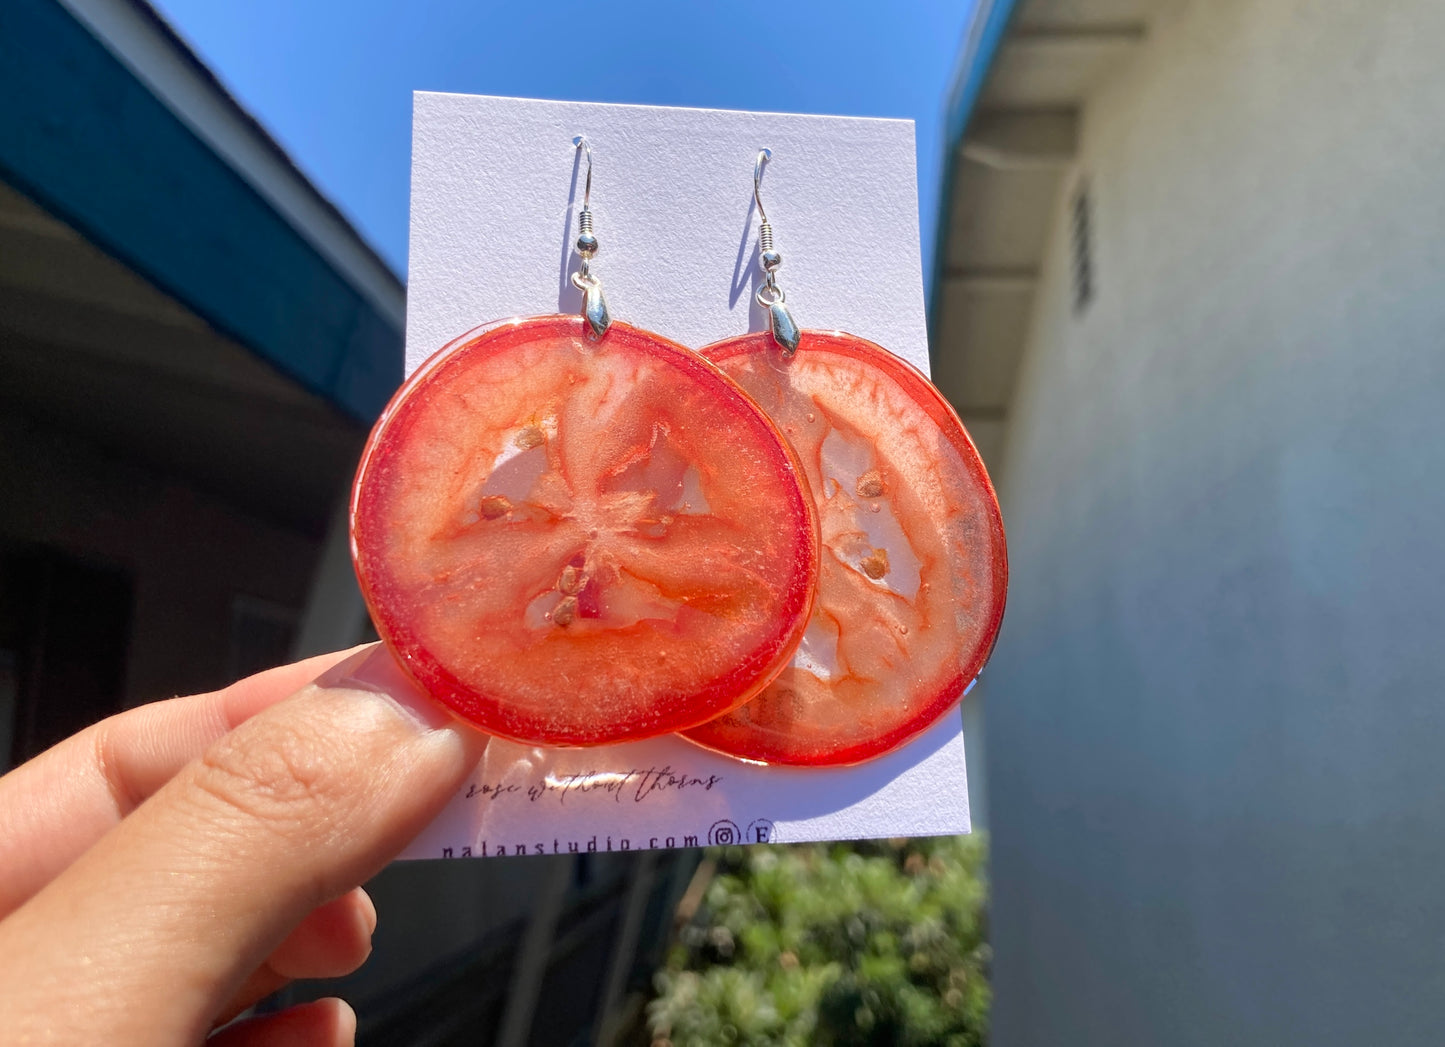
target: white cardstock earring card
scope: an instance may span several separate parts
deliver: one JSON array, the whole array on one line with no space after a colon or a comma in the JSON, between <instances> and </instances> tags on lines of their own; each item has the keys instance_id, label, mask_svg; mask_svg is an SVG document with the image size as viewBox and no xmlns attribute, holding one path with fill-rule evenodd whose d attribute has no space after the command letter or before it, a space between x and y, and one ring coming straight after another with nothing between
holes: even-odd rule
<instances>
[{"instance_id":1,"label":"white cardstock earring card","mask_svg":"<svg viewBox=\"0 0 1445 1047\"><path fill-rule=\"evenodd\" d=\"M928 361L912 121L664 108L422 93L415 96L406 359L408 375L446 343L484 322L518 316L580 312L581 296L569 279L578 262L572 250L586 169L571 140L585 134L593 150L592 210L601 247L592 269L602 282L613 317L693 348L767 326L756 303L758 218L752 201L752 165L760 147L773 150L762 182L763 200L784 264L777 278L801 327L842 331L876 342L927 373ZM493 738L471 780L405 853L406 858L469 857L966 833L970 826L961 719L954 711L907 746L859 766L828 769L765 767L710 753L675 736L586 749L541 748Z\"/></svg>"}]
</instances>

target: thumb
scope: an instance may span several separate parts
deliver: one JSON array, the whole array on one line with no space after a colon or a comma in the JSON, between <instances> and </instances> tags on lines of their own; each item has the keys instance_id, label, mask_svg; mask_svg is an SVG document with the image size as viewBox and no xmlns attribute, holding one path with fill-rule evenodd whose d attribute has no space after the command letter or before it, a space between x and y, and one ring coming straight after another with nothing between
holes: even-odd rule
<instances>
[{"instance_id":1,"label":"thumb","mask_svg":"<svg viewBox=\"0 0 1445 1047\"><path fill-rule=\"evenodd\" d=\"M474 765L484 742L419 693L380 646L359 653L292 697L245 722L213 745L0 926L0 1027L62 1042L193 1043L204 1037L217 1010L306 914L374 874L434 817Z\"/></svg>"}]
</instances>

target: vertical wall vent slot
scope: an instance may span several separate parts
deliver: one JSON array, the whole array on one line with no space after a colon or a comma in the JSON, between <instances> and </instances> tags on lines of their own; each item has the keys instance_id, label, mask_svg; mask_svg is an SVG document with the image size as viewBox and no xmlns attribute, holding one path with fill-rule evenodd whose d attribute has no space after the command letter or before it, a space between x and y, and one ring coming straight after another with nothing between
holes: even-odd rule
<instances>
[{"instance_id":1,"label":"vertical wall vent slot","mask_svg":"<svg viewBox=\"0 0 1445 1047\"><path fill-rule=\"evenodd\" d=\"M1081 180L1075 188L1070 206L1070 243L1073 307L1075 315L1081 315L1094 298L1096 277L1093 242L1092 202L1087 181Z\"/></svg>"}]
</instances>

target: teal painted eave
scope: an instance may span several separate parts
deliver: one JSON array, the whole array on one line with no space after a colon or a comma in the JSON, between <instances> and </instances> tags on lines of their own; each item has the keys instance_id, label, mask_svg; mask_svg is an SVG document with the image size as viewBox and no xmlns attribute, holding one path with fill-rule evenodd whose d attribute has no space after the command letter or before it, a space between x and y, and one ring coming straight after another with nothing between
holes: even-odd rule
<instances>
[{"instance_id":1,"label":"teal painted eave","mask_svg":"<svg viewBox=\"0 0 1445 1047\"><path fill-rule=\"evenodd\" d=\"M944 166L935 233L934 263L930 281L929 302L930 347L937 343L936 319L947 266L947 248L951 226L955 167L958 148L968 127L992 66L1017 6L1017 0L978 0L949 96L945 117Z\"/></svg>"},{"instance_id":2,"label":"teal painted eave","mask_svg":"<svg viewBox=\"0 0 1445 1047\"><path fill-rule=\"evenodd\" d=\"M56 0L2 0L0 8L0 177L222 332L360 422L371 422L402 378L402 333L230 166L150 92L148 88Z\"/></svg>"}]
</instances>

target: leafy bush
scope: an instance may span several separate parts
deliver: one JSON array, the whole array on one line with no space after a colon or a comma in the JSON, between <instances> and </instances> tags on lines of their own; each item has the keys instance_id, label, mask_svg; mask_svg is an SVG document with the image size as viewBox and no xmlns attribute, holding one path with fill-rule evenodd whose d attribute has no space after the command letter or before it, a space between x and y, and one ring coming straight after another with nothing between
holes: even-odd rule
<instances>
[{"instance_id":1,"label":"leafy bush","mask_svg":"<svg viewBox=\"0 0 1445 1047\"><path fill-rule=\"evenodd\" d=\"M850 844L728 848L711 852L718 869L695 919L683 929L656 981L657 995L647 1009L653 1044L850 1045L975 1047L986 1042L989 999L984 846L975 836Z\"/></svg>"}]
</instances>

